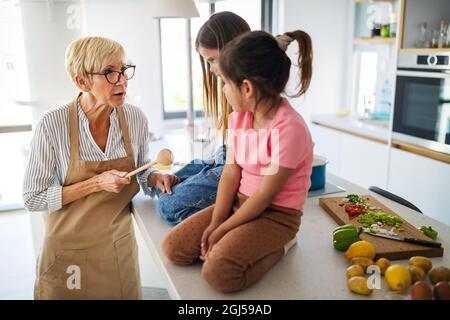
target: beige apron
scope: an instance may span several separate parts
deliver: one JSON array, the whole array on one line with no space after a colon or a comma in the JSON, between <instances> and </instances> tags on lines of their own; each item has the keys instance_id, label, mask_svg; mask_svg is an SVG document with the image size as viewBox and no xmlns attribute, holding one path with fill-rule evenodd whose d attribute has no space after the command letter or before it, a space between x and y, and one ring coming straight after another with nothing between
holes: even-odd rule
<instances>
[{"instance_id":1,"label":"beige apron","mask_svg":"<svg viewBox=\"0 0 450 320\"><path fill-rule=\"evenodd\" d=\"M132 223L131 208L131 200L140 189L134 176L130 184L125 186L119 194L103 191L91 194L64 206L59 210L48 215L46 222L46 233L42 250L38 261L35 288L35 299L142 299L137 247ZM117 108L119 120L127 156L119 159L106 161L85 161L79 159L79 143L77 105L76 99L69 107L70 127L70 160L67 175L64 182L65 186L86 180L105 171L114 169L129 172L135 169L132 146L122 106Z\"/></svg>"}]
</instances>

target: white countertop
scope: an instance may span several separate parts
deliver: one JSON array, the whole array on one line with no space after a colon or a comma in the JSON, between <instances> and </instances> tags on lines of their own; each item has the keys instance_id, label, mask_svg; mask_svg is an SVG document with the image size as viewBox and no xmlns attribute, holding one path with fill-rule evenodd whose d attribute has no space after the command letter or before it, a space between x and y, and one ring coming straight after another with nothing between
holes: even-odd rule
<instances>
[{"instance_id":1,"label":"white countertop","mask_svg":"<svg viewBox=\"0 0 450 320\"><path fill-rule=\"evenodd\" d=\"M373 138L385 141L387 143L390 139L389 120L362 120L355 116L351 115L345 116L341 116L334 114L316 114L311 116L311 122L323 125L329 127L355 133L356 134Z\"/></svg>"},{"instance_id":2,"label":"white countertop","mask_svg":"<svg viewBox=\"0 0 450 320\"><path fill-rule=\"evenodd\" d=\"M382 289L376 290L368 297L351 293L347 287L347 281L345 273L349 263L342 253L333 248L331 239L333 229L337 226L333 219L319 206L319 197L308 198L304 208L304 213L298 236L298 244L257 283L241 292L225 294L212 290L200 275L201 264L189 266L177 266L168 261L162 253L161 245L164 237L171 227L158 214L155 209L155 201L145 196L140 192L133 201L135 219L155 262L163 277L170 295L174 299L307 299L407 299L409 291L404 293L397 293L387 290L384 278L382 278ZM444 258L432 258L434 266L450 266L450 227L387 199L330 174L326 179L346 189L346 192L326 195L330 197L343 196L349 193L366 194L372 195L389 207L410 223L418 227L422 225L430 225L439 232L439 241L443 243L444 249ZM407 265L407 261L396 261L396 263Z\"/></svg>"}]
</instances>

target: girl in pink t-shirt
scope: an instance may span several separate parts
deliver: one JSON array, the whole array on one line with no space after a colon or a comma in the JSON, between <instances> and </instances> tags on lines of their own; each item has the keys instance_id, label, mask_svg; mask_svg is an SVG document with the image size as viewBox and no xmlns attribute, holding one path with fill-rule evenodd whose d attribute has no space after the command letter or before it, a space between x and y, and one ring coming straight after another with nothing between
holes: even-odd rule
<instances>
[{"instance_id":1,"label":"girl in pink t-shirt","mask_svg":"<svg viewBox=\"0 0 450 320\"><path fill-rule=\"evenodd\" d=\"M163 249L168 258L177 264L189 264L199 258L205 261L201 274L214 289L224 292L236 291L247 287L258 280L277 262L283 257L289 248L295 243L304 204L310 184L314 143L304 120L281 95L289 79L291 62L285 50L295 39L299 46L298 63L300 83L295 98L303 95L308 89L312 74L312 44L308 33L298 30L275 37L263 31L256 31L243 34L226 45L219 54L220 75L224 85L224 93L234 112L229 117L227 161L220 180L215 204L190 217L174 228L164 240Z\"/></svg>"}]
</instances>

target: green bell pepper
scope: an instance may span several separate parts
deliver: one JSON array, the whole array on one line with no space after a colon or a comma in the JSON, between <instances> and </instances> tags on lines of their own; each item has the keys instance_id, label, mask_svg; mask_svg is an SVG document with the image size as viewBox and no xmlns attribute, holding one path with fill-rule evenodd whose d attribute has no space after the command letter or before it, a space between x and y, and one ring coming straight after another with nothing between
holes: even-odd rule
<instances>
[{"instance_id":1,"label":"green bell pepper","mask_svg":"<svg viewBox=\"0 0 450 320\"><path fill-rule=\"evenodd\" d=\"M352 224L348 224L346 225L340 226L334 229L333 234L333 244L334 248L340 251L346 251L350 245L354 243L355 242L360 241L358 229Z\"/></svg>"}]
</instances>

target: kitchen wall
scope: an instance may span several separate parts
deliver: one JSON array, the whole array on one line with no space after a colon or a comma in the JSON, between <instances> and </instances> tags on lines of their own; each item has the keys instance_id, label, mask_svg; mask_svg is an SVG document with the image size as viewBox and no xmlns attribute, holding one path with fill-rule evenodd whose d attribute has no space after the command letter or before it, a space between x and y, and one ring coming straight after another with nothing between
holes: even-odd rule
<instances>
[{"instance_id":1,"label":"kitchen wall","mask_svg":"<svg viewBox=\"0 0 450 320\"><path fill-rule=\"evenodd\" d=\"M348 98L348 82L349 57L352 34L351 14L350 0L280 0L279 19L279 31L283 32L301 29L309 33L312 38L314 51L313 76L310 88L304 98L291 99L294 106L308 122L312 113L331 113L347 109L350 102ZM289 90L294 89L296 76L294 67L289 86ZM290 47L289 54L293 62L297 59L296 48Z\"/></svg>"}]
</instances>

